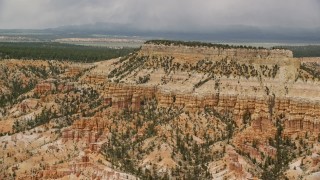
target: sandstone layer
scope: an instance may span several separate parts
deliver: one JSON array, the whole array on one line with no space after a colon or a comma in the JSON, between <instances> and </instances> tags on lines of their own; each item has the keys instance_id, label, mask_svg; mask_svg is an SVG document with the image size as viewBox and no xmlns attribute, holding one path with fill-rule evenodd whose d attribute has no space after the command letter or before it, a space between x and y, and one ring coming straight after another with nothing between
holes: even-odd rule
<instances>
[{"instance_id":1,"label":"sandstone layer","mask_svg":"<svg viewBox=\"0 0 320 180\"><path fill-rule=\"evenodd\" d=\"M0 89L2 96L0 115L1 148L0 155L0 179L87 179L148 179L152 178L165 179L222 179L287 178L303 177L309 179L316 177L320 169L319 162L320 144L320 85L317 59L293 59L291 51L275 49L225 48L218 47L160 45L148 43L142 46L140 50L126 57L89 64L79 64L39 61L27 61L25 65L17 60L0 61L1 81Z\"/></svg>"}]
</instances>

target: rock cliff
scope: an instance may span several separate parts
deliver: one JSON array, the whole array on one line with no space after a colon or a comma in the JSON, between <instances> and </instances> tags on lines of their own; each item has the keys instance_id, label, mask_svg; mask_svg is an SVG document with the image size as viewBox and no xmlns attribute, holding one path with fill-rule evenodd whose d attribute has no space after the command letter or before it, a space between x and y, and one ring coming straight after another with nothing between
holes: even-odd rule
<instances>
[{"instance_id":1,"label":"rock cliff","mask_svg":"<svg viewBox=\"0 0 320 180\"><path fill-rule=\"evenodd\" d=\"M29 73L25 70L15 70L24 67L18 61L0 62L1 76L5 86L0 86L8 95L5 102L1 103L0 115L1 144L0 159L4 159L0 165L0 179L11 177L15 174L20 178L83 178L102 179L107 178L130 179L155 177L160 178L192 179L196 178L207 179L251 179L256 178L271 179L291 177L293 171L305 177L320 170L318 165L319 159L316 155L319 151L320 133L320 85L317 59L293 59L291 51L276 49L272 50L266 49L222 46L196 46L147 43L138 51L126 57L84 65L58 64L54 67L62 70L51 76L52 65L42 62L35 65L28 61L31 69L36 69L34 73ZM23 77L16 87L23 87L30 82L28 76L35 80L25 91L15 94L11 92L13 85L9 83L17 77ZM16 101L10 101L10 95L16 95Z\"/></svg>"}]
</instances>

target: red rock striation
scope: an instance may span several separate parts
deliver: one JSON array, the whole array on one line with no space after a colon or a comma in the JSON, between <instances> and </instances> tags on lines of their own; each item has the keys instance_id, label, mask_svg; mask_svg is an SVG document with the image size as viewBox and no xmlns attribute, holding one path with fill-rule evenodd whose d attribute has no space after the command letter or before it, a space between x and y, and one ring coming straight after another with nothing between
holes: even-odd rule
<instances>
[{"instance_id":1,"label":"red rock striation","mask_svg":"<svg viewBox=\"0 0 320 180\"><path fill-rule=\"evenodd\" d=\"M320 133L320 118L320 102L304 101L299 99L289 98L280 98L269 96L261 97L224 94L214 94L201 96L190 94L184 94L164 91L155 87L147 87L117 84L108 84L105 93L105 103L110 104L115 111L126 109L130 109L138 112L146 99L156 98L159 107L167 107L174 106L184 108L188 111L193 112L202 110L205 108L214 108L220 112L228 111L233 113L234 118L238 126L242 126L245 113L250 113L252 130L256 131L265 132L272 131L273 122L271 114L276 115L283 114L285 118L284 125L286 134L294 133L298 131Z\"/></svg>"}]
</instances>

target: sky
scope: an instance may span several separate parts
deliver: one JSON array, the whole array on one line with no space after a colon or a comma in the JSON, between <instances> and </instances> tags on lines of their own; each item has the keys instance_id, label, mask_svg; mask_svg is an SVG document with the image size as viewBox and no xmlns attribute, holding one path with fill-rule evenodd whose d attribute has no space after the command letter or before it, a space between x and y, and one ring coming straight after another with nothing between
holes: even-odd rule
<instances>
[{"instance_id":1,"label":"sky","mask_svg":"<svg viewBox=\"0 0 320 180\"><path fill-rule=\"evenodd\" d=\"M186 33L209 33L213 32L247 28L261 30L266 32L289 31L293 33L320 33L320 0L0 0L0 29L34 29L51 28L63 26L101 23L105 23L119 27L127 27L139 31L183 32Z\"/></svg>"}]
</instances>

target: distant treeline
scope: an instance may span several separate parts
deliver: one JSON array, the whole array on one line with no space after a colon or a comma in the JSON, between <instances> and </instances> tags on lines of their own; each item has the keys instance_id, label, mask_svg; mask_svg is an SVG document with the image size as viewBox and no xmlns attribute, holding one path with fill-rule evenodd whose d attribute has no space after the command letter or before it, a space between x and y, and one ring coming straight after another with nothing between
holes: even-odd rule
<instances>
[{"instance_id":1,"label":"distant treeline","mask_svg":"<svg viewBox=\"0 0 320 180\"><path fill-rule=\"evenodd\" d=\"M227 49L238 49L242 48L249 49L265 49L267 48L260 47L246 46L242 45L236 46L237 45L219 44L207 43L203 42L191 41L183 41L165 40L148 40L150 41L146 41L145 44L149 44L164 45L173 45L177 46L182 45L180 46L198 47L211 47Z\"/></svg>"},{"instance_id":2,"label":"distant treeline","mask_svg":"<svg viewBox=\"0 0 320 180\"><path fill-rule=\"evenodd\" d=\"M307 46L283 46L273 47L275 48L279 48L291 50L293 52L293 56L296 57L320 57L320 45L309 45Z\"/></svg>"},{"instance_id":3,"label":"distant treeline","mask_svg":"<svg viewBox=\"0 0 320 180\"><path fill-rule=\"evenodd\" d=\"M65 60L79 62L93 62L97 61L110 59L128 55L128 54L133 52L137 49L131 48L124 48L118 49L102 47L98 47L84 46L65 44L53 42L21 42L17 43L5 42L0 42L0 59L29 59L52 60Z\"/></svg>"}]
</instances>

